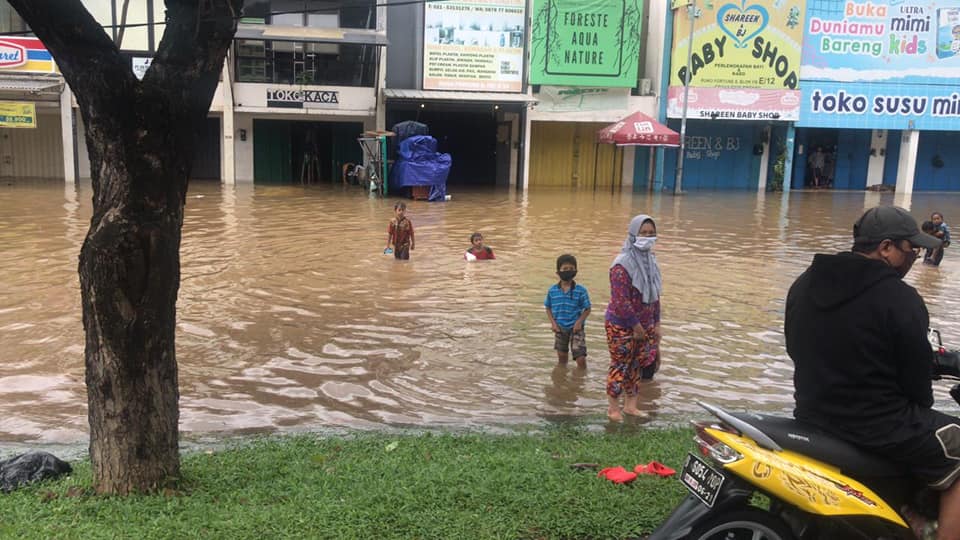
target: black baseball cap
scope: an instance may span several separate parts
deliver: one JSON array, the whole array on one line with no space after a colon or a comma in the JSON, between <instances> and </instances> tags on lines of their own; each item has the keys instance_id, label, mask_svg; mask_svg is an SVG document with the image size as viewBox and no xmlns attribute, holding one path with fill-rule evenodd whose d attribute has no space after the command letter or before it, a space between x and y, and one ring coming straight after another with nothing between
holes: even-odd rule
<instances>
[{"instance_id":1,"label":"black baseball cap","mask_svg":"<svg viewBox=\"0 0 960 540\"><path fill-rule=\"evenodd\" d=\"M920 230L915 219L904 209L896 206L879 206L867 210L856 222L853 228L854 244L865 244L878 243L885 239L896 240L908 240L913 246L934 249L940 247L942 243L939 239Z\"/></svg>"}]
</instances>

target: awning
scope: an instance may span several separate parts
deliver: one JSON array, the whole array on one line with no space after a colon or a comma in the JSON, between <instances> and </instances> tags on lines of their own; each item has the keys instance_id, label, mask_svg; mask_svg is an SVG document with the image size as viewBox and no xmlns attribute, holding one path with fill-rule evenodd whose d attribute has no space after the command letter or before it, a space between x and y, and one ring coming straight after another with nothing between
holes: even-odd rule
<instances>
[{"instance_id":1,"label":"awning","mask_svg":"<svg viewBox=\"0 0 960 540\"><path fill-rule=\"evenodd\" d=\"M0 91L5 92L17 92L33 94L61 94L63 86L63 81L58 79L45 79L6 78L0 77Z\"/></svg>"},{"instance_id":2,"label":"awning","mask_svg":"<svg viewBox=\"0 0 960 540\"><path fill-rule=\"evenodd\" d=\"M597 143L614 144L618 146L667 146L676 147L680 144L680 135L642 112L637 112L597 132Z\"/></svg>"},{"instance_id":3,"label":"awning","mask_svg":"<svg viewBox=\"0 0 960 540\"><path fill-rule=\"evenodd\" d=\"M539 100L529 95L516 93L480 92L429 90L384 88L384 95L387 100L432 101L496 103L535 103Z\"/></svg>"},{"instance_id":4,"label":"awning","mask_svg":"<svg viewBox=\"0 0 960 540\"><path fill-rule=\"evenodd\" d=\"M386 33L382 31L363 29L337 28L318 28L291 26L239 23L234 39L294 41L365 44L384 46L388 44Z\"/></svg>"}]
</instances>

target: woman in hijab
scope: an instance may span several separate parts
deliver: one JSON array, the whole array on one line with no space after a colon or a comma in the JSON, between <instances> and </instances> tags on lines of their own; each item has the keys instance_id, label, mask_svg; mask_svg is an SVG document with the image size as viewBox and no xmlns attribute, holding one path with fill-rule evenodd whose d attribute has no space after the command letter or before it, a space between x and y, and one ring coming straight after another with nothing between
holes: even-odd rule
<instances>
[{"instance_id":1,"label":"woman in hijab","mask_svg":"<svg viewBox=\"0 0 960 540\"><path fill-rule=\"evenodd\" d=\"M640 381L650 381L659 367L661 274L652 250L656 240L656 224L650 216L641 214L632 219L628 228L628 234L620 253L613 262L610 269L611 298L605 316L605 325L611 361L607 377L606 391L608 396L608 417L613 421L623 421L620 409L620 396L624 397L623 414L640 415L641 411L637 408Z\"/></svg>"}]
</instances>

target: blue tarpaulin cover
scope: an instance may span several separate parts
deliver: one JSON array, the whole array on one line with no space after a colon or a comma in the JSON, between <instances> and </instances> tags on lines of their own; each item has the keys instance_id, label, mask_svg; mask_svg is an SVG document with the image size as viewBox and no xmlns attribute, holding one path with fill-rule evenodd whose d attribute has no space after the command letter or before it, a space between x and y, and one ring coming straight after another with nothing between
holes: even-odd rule
<instances>
[{"instance_id":1,"label":"blue tarpaulin cover","mask_svg":"<svg viewBox=\"0 0 960 540\"><path fill-rule=\"evenodd\" d=\"M436 152L437 140L430 136L411 136L401 142L397 160L392 168L390 176L390 186L393 191L403 187L420 186L430 186L429 201L445 200L446 192L446 183L452 162L450 154Z\"/></svg>"},{"instance_id":2,"label":"blue tarpaulin cover","mask_svg":"<svg viewBox=\"0 0 960 540\"><path fill-rule=\"evenodd\" d=\"M425 135L429 135L429 130L428 126L422 123L408 120L395 124L391 130L395 133L397 142L398 144L412 136Z\"/></svg>"}]
</instances>

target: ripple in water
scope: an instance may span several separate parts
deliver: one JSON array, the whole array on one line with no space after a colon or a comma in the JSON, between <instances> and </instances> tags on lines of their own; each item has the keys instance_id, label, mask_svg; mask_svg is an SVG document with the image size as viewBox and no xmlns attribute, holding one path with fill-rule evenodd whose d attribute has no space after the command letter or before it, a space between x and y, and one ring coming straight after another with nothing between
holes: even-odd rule
<instances>
[{"instance_id":1,"label":"ripple in water","mask_svg":"<svg viewBox=\"0 0 960 540\"><path fill-rule=\"evenodd\" d=\"M607 354L602 319L609 296L607 271L622 242L628 221L635 213L650 213L659 223L657 254L664 276L664 366L655 383L646 387L640 406L653 418L670 421L701 414L695 402L703 399L733 408L785 412L792 408L792 365L785 354L781 330L786 290L815 253L848 249L851 225L864 209L883 201L910 207L918 218L934 210L960 217L960 194L915 194L909 199L871 193L793 193L787 197L750 193L691 193L682 197L584 192L463 192L455 187L449 203L408 202L408 213L416 228L417 248L407 263L382 254L394 200L372 199L354 189L240 186L194 183L186 209L177 328L182 430L192 433L242 433L337 427L376 429L383 426L492 425L604 415ZM90 217L90 189L51 183L15 183L0 187L0 270L5 277L0 287L0 439L14 443L66 443L86 440L86 401L77 259ZM571 251L579 260L578 281L590 290L594 313L587 321L588 371L558 367L542 302L547 288L555 281L555 257ZM917 265L907 280L925 296L933 324L949 343L960 344L960 257L949 250L940 269ZM498 256L496 261L467 264L461 256L473 231L481 231ZM937 401L949 403L946 388L937 386Z\"/></svg>"}]
</instances>

